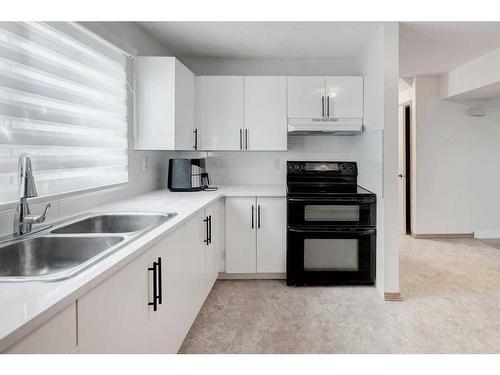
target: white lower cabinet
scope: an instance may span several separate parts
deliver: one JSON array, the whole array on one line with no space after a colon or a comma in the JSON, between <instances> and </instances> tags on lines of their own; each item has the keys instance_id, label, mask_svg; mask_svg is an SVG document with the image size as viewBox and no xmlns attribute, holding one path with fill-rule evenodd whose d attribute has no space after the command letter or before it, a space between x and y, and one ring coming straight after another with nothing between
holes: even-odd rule
<instances>
[{"instance_id":1,"label":"white lower cabinet","mask_svg":"<svg viewBox=\"0 0 500 375\"><path fill-rule=\"evenodd\" d=\"M226 199L226 273L285 273L286 247L285 243L286 235L286 198L276 197L232 197Z\"/></svg>"},{"instance_id":2,"label":"white lower cabinet","mask_svg":"<svg viewBox=\"0 0 500 375\"><path fill-rule=\"evenodd\" d=\"M187 223L183 224L172 233L78 300L78 353L176 353L180 347L217 277L217 267L214 257L214 252L207 244L208 228L206 218L212 214L212 232L216 224L222 219L215 208L222 203L216 201L210 206L196 213ZM156 288L157 302L157 310L151 304L154 300L154 280L160 280ZM153 270L155 262L161 264L161 272L157 269L155 279Z\"/></svg>"},{"instance_id":3,"label":"white lower cabinet","mask_svg":"<svg viewBox=\"0 0 500 375\"><path fill-rule=\"evenodd\" d=\"M232 197L226 199L226 273L256 273L256 240L255 219L256 197Z\"/></svg>"},{"instance_id":4,"label":"white lower cabinet","mask_svg":"<svg viewBox=\"0 0 500 375\"><path fill-rule=\"evenodd\" d=\"M77 316L75 303L59 312L37 328L21 339L21 340L10 347L3 353L7 354L61 354L72 353L75 349L77 345Z\"/></svg>"},{"instance_id":5,"label":"white lower cabinet","mask_svg":"<svg viewBox=\"0 0 500 375\"><path fill-rule=\"evenodd\" d=\"M257 202L257 254L256 258L257 272L268 273L281 273L286 272L286 227L287 223L286 216L286 199L278 197L258 197Z\"/></svg>"},{"instance_id":6,"label":"white lower cabinet","mask_svg":"<svg viewBox=\"0 0 500 375\"><path fill-rule=\"evenodd\" d=\"M155 256L163 246L170 246L169 241L163 241L131 262L87 294L78 300L78 321L79 353L152 353L161 352L161 348L154 347L159 335L165 335L165 328L154 324L153 316L160 314L161 306L159 311L154 311L148 304L153 298L152 285L154 281L152 274L149 270L157 260Z\"/></svg>"}]
</instances>

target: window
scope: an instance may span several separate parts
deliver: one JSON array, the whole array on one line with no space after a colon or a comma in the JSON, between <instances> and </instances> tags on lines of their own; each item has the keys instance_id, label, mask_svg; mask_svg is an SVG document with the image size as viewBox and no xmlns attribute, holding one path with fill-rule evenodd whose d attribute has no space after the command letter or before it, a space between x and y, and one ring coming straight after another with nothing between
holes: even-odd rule
<instances>
[{"instance_id":1,"label":"window","mask_svg":"<svg viewBox=\"0 0 500 375\"><path fill-rule=\"evenodd\" d=\"M39 195L49 195L128 182L128 104L129 98L127 57L125 53L77 23L59 22L0 22L0 203L17 200L17 166L19 154L25 152L30 153Z\"/></svg>"}]
</instances>

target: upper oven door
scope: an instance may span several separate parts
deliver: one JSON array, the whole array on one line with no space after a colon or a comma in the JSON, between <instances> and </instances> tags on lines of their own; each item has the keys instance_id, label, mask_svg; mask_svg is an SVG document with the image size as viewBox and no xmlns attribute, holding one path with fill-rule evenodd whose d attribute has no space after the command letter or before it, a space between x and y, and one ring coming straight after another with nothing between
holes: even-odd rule
<instances>
[{"instance_id":1,"label":"upper oven door","mask_svg":"<svg viewBox=\"0 0 500 375\"><path fill-rule=\"evenodd\" d=\"M298 197L288 196L288 225L311 226L373 226L376 222L376 198L368 196L366 197L337 197L333 198L311 197Z\"/></svg>"}]
</instances>

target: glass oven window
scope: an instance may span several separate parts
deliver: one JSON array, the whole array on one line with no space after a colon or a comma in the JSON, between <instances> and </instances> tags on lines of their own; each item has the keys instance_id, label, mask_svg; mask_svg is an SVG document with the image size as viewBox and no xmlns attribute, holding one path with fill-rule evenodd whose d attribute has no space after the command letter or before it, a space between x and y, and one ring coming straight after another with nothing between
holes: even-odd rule
<instances>
[{"instance_id":1,"label":"glass oven window","mask_svg":"<svg viewBox=\"0 0 500 375\"><path fill-rule=\"evenodd\" d=\"M304 271L359 271L359 239L304 239Z\"/></svg>"},{"instance_id":2,"label":"glass oven window","mask_svg":"<svg viewBox=\"0 0 500 375\"><path fill-rule=\"evenodd\" d=\"M360 217L360 207L356 205L305 205L304 210L304 220L317 222L322 221L334 221L355 222L359 221Z\"/></svg>"}]
</instances>

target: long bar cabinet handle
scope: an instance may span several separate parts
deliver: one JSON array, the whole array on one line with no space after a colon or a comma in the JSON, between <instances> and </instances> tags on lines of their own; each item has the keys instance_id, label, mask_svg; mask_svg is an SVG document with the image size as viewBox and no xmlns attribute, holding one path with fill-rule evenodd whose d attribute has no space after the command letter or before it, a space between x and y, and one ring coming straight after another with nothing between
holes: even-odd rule
<instances>
[{"instance_id":1,"label":"long bar cabinet handle","mask_svg":"<svg viewBox=\"0 0 500 375\"><path fill-rule=\"evenodd\" d=\"M162 272L161 257L158 257L157 265L158 271L157 270L158 280L158 304L162 305Z\"/></svg>"},{"instance_id":2,"label":"long bar cabinet handle","mask_svg":"<svg viewBox=\"0 0 500 375\"><path fill-rule=\"evenodd\" d=\"M149 267L148 270L153 272L153 280L152 278L153 284L153 301L148 303L149 306L153 306L153 311L157 311L158 307L157 300L158 300L157 295L158 297L157 290L157 269L156 262L154 262L152 267Z\"/></svg>"}]
</instances>

